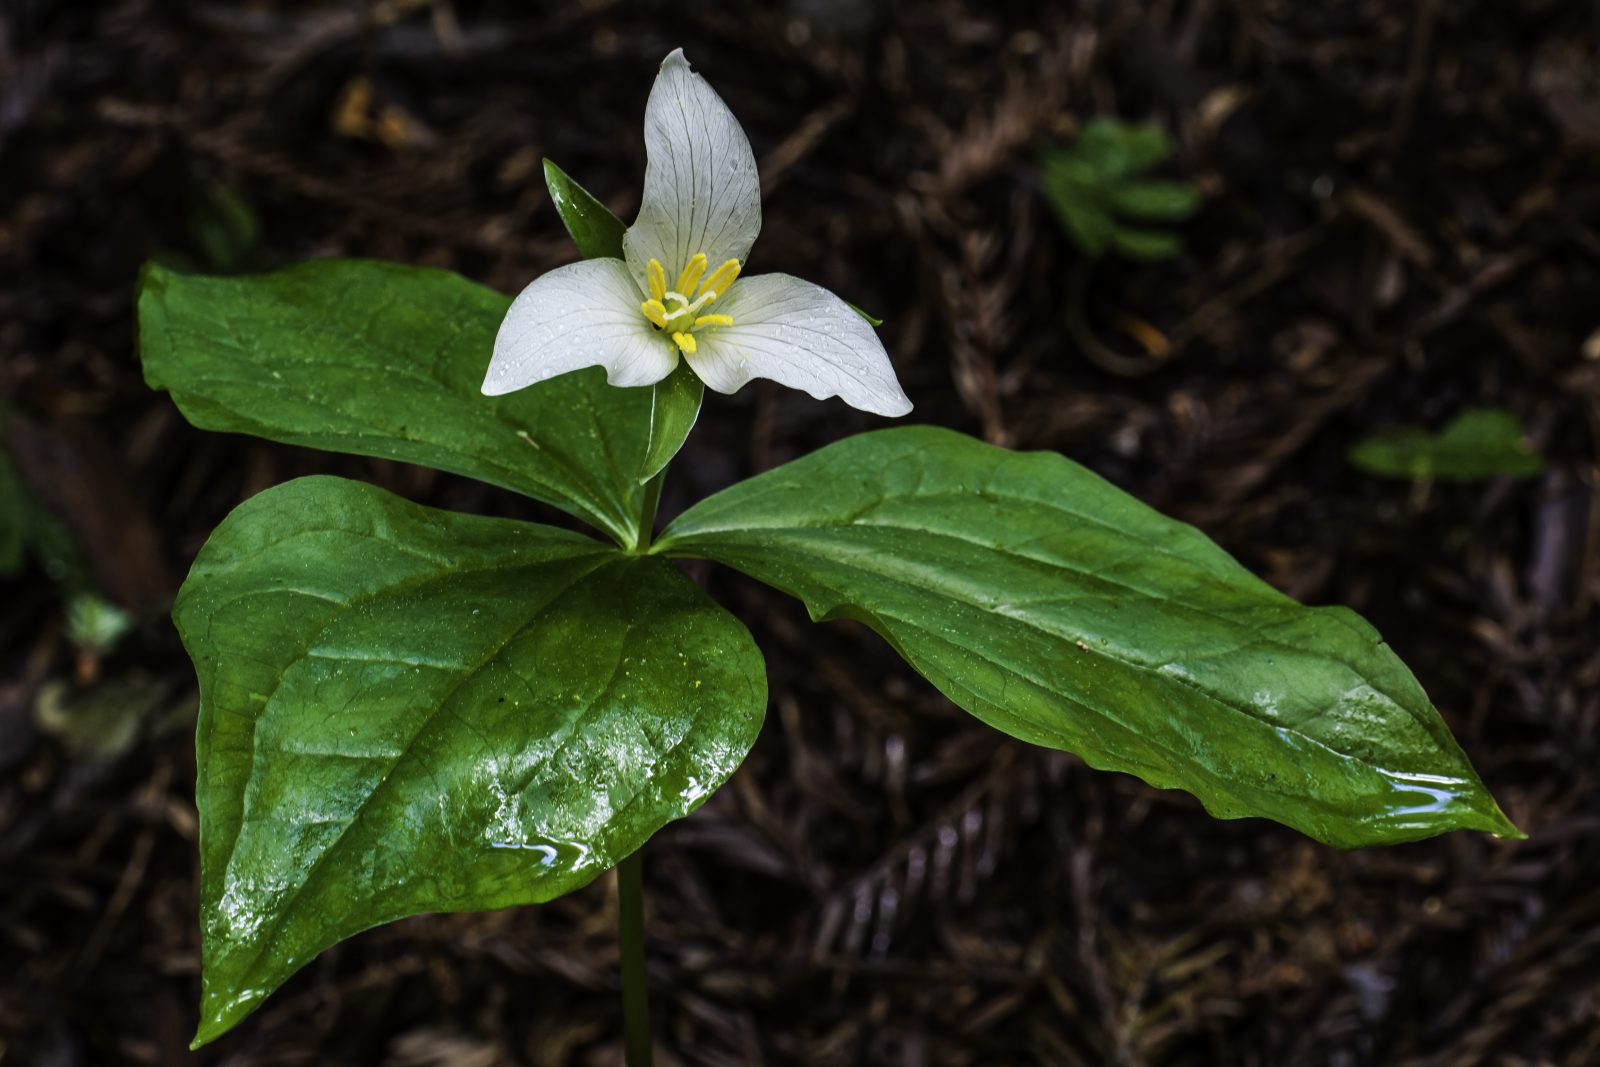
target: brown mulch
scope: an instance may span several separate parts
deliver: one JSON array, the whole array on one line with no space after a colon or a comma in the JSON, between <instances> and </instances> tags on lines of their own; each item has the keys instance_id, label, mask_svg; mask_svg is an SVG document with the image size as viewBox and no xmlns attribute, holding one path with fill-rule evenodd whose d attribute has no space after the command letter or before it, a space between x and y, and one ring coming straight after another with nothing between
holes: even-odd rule
<instances>
[{"instance_id":1,"label":"brown mulch","mask_svg":"<svg viewBox=\"0 0 1600 1067\"><path fill-rule=\"evenodd\" d=\"M660 833L646 853L655 1025L663 1064L1582 1065L1600 1062L1600 185L1600 14L1576 0L1009 2L797 0L771 5L433 0L14 3L0 10L0 386L12 459L78 539L99 586L144 621L113 653L85 659L69 646L55 584L34 566L0 596L0 1065L207 1064L560 1065L620 1062L612 880L540 908L406 920L329 950L228 1037L190 1055L198 982L192 673L164 613L176 582L213 525L253 491L313 470L367 478L429 504L550 519L548 510L436 473L195 431L143 383L133 350L131 301L139 265L153 256L215 270L216 198L236 195L260 223L260 238L226 267L259 270L313 255L362 255L452 268L507 291L574 255L543 190L538 160L548 155L629 219L644 165L639 119L656 63L680 44L744 120L762 168L767 204L757 267L813 278L875 313L920 418L1016 447L1058 449L1207 532L1282 590L1365 613L1413 667L1528 842L1460 834L1404 847L1340 854L1265 821L1213 822L1190 799L1002 738L949 705L862 628L811 625L798 605L724 570L694 572L751 627L768 658L773 700L763 738L733 781L695 816ZM1181 145L1173 167L1209 195L1178 261L1084 267L1040 198L1035 148L1101 112L1167 122ZM1542 477L1420 489L1359 474L1343 458L1352 441L1386 423L1437 423L1477 404L1511 408L1551 462ZM663 513L877 420L762 384L711 404L670 481ZM36 708L59 695L108 694L142 718L132 744L96 753L41 728Z\"/></svg>"}]
</instances>

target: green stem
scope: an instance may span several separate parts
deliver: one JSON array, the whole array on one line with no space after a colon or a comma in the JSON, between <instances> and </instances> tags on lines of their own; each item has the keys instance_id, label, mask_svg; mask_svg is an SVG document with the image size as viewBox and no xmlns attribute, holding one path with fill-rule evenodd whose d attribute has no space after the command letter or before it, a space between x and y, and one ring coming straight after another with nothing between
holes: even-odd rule
<instances>
[{"instance_id":1,"label":"green stem","mask_svg":"<svg viewBox=\"0 0 1600 1067\"><path fill-rule=\"evenodd\" d=\"M642 554L648 551L652 543L653 529L666 469L662 469L646 483L638 527L638 532L633 551Z\"/></svg>"},{"instance_id":2,"label":"green stem","mask_svg":"<svg viewBox=\"0 0 1600 1067\"><path fill-rule=\"evenodd\" d=\"M642 848L623 860L618 866L619 918L618 924L621 967L625 1043L625 1062L628 1067L651 1067L652 1049L649 1020L647 978L645 969L642 870Z\"/></svg>"},{"instance_id":3,"label":"green stem","mask_svg":"<svg viewBox=\"0 0 1600 1067\"><path fill-rule=\"evenodd\" d=\"M652 1067L652 1051L648 1003L648 987L645 960L642 871L642 848L621 861L617 866L619 910L618 934L623 1004L625 1067ZM664 468L646 482L634 548L634 552L643 553L649 551L662 485L666 472Z\"/></svg>"}]
</instances>

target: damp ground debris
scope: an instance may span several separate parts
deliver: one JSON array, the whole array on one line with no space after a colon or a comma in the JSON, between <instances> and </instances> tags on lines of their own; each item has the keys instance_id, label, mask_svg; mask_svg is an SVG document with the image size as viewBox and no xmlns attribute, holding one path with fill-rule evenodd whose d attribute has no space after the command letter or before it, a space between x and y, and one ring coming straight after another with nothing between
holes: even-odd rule
<instances>
[{"instance_id":1,"label":"damp ground debris","mask_svg":"<svg viewBox=\"0 0 1600 1067\"><path fill-rule=\"evenodd\" d=\"M647 850L651 979L660 1061L669 1064L1563 1065L1600 1063L1600 506L1600 29L1590 5L1567 2L1186 0L1067 4L802 0L744 8L598 0L530 6L450 0L58 4L21 0L0 11L0 490L19 541L1 540L0 655L0 1064L602 1065L620 1062L613 879L536 909L411 919L332 948L226 1039L189 1054L198 987L192 671L164 614L187 563L227 511L262 488L310 472L362 477L424 504L565 523L541 506L433 471L195 431L143 383L133 350L132 295L145 260L217 274L270 268L313 255L354 255L450 268L508 292L575 255L543 188L546 157L630 219L644 165L639 113L659 58L678 45L736 107L757 151L767 208L757 268L811 278L886 321L881 331L918 418L1014 448L1062 450L1163 511L1198 525L1280 590L1364 613L1414 669L1527 842L1460 834L1397 848L1340 854L1264 821L1215 822L1193 800L1007 740L953 709L864 627L812 627L800 606L731 572L690 566L767 649L773 705L761 741L731 784ZM1204 197L1170 259L1083 258L1044 197L1040 159L1098 115L1164 125L1175 151L1154 177L1192 183ZM665 490L661 513L878 421L759 381L731 399L714 397ZM1414 483L1365 474L1346 460L1354 443L1395 425L1435 430L1480 407L1513 412L1545 464L1528 477Z\"/></svg>"}]
</instances>

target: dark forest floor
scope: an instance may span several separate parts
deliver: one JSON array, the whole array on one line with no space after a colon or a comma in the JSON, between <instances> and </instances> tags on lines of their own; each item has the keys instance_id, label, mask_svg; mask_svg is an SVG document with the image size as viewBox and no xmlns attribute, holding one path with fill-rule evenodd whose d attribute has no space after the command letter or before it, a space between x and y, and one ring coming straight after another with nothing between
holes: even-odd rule
<instances>
[{"instance_id":1,"label":"dark forest floor","mask_svg":"<svg viewBox=\"0 0 1600 1067\"><path fill-rule=\"evenodd\" d=\"M192 673L164 612L187 563L227 510L266 485L318 470L371 479L423 503L548 518L540 507L428 471L196 432L143 383L131 342L138 266L153 255L206 264L206 204L226 185L260 222L260 238L229 265L256 270L314 255L352 254L453 268L509 292L574 255L539 178L547 155L631 220L644 163L639 118L658 61L678 44L735 109L754 143L767 194L759 265L821 282L876 313L917 415L1014 447L1059 449L1157 507L1199 526L1275 585L1310 603L1345 603L1370 618L1415 670L1527 842L1466 835L1343 855L1265 821L1214 822L1190 799L1004 739L955 710L863 628L811 625L798 605L724 570L695 573L751 627L768 657L773 702L763 738L728 787L646 850L656 1026L664 1064L1582 1065L1600 1063L1600 265L1600 25L1580 0L1193 0L1068 4L791 0L787 4L517 3L9 2L0 12L0 386L17 466L78 537L102 588L145 621L108 656L78 656L67 642L57 589L37 566L0 589L0 1064L609 1065L620 1057L611 878L542 908L408 920L331 949L228 1037L190 1055L198 982ZM1035 148L1099 112L1162 119L1182 145L1172 168L1208 192L1182 258L1158 265L1102 264L1077 302L1068 283L1080 263L1040 197ZM762 383L710 405L667 489L665 516L726 483L876 423L869 416ZM1437 423L1474 404L1512 408L1551 463L1541 477L1418 490L1358 473L1343 458L1353 441L1386 423ZM97 757L36 726L38 705L89 693L139 723L131 742ZM1146 374L1084 357L1067 325L1075 314Z\"/></svg>"}]
</instances>

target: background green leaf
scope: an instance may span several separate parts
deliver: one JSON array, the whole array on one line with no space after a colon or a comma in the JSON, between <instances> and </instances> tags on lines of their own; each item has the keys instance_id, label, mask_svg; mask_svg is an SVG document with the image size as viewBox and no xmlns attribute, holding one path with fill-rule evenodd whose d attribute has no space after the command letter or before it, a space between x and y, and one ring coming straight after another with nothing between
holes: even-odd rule
<instances>
[{"instance_id":1,"label":"background green leaf","mask_svg":"<svg viewBox=\"0 0 1600 1067\"><path fill-rule=\"evenodd\" d=\"M1526 442L1522 426L1511 412L1491 409L1465 410L1436 434L1414 426L1393 430L1365 439L1349 450L1350 463L1369 473L1416 480L1435 478L1454 480L1478 480L1501 476L1532 476L1544 470L1544 458Z\"/></svg>"},{"instance_id":2,"label":"background green leaf","mask_svg":"<svg viewBox=\"0 0 1600 1067\"><path fill-rule=\"evenodd\" d=\"M1104 115L1088 121L1072 144L1045 148L1040 154L1043 190L1072 242L1092 261L1113 249L1133 259L1152 260L1171 258L1182 250L1182 240L1174 233L1123 226L1121 217L1146 222L1179 221L1192 215L1203 203L1199 190L1188 182L1144 179L1137 176L1165 162L1172 153L1172 140L1163 127L1153 123L1129 124Z\"/></svg>"},{"instance_id":3,"label":"background green leaf","mask_svg":"<svg viewBox=\"0 0 1600 1067\"><path fill-rule=\"evenodd\" d=\"M17 577L31 555L48 576L68 595L88 595L95 587L82 549L67 526L38 499L25 483L11 456L6 428L12 415L4 406L0 406L0 580Z\"/></svg>"},{"instance_id":4,"label":"background green leaf","mask_svg":"<svg viewBox=\"0 0 1600 1067\"><path fill-rule=\"evenodd\" d=\"M1172 258L1182 252L1183 242L1178 235L1168 232L1117 226L1110 235L1111 246L1128 258L1147 261L1155 261Z\"/></svg>"},{"instance_id":5,"label":"background green leaf","mask_svg":"<svg viewBox=\"0 0 1600 1067\"><path fill-rule=\"evenodd\" d=\"M733 772L758 734L766 704L763 663L746 630L666 560L621 554L578 535L542 526L426 509L362 483L322 477L298 480L259 494L235 510L208 540L179 596L174 615L201 682L197 745L202 864L203 1004L197 1044L221 1035L323 948L370 926L420 912L487 909L547 900L584 884L642 845L658 827L693 810Z\"/></svg>"},{"instance_id":6,"label":"background green leaf","mask_svg":"<svg viewBox=\"0 0 1600 1067\"><path fill-rule=\"evenodd\" d=\"M1111 116L1102 115L1092 118L1084 124L1071 148L1072 154L1091 166L1100 176L1111 178L1122 178L1155 168L1165 162L1172 155L1172 140L1164 127L1154 122L1128 123Z\"/></svg>"},{"instance_id":7,"label":"background green leaf","mask_svg":"<svg viewBox=\"0 0 1600 1067\"><path fill-rule=\"evenodd\" d=\"M210 268L220 273L231 273L239 269L259 244L261 233L260 219L241 191L230 185L212 182L201 182L190 192L186 206L191 239L200 250Z\"/></svg>"},{"instance_id":8,"label":"background green leaf","mask_svg":"<svg viewBox=\"0 0 1600 1067\"><path fill-rule=\"evenodd\" d=\"M1347 609L1303 607L1251 575L1197 530L1162 516L1058 454L1014 454L946 430L909 426L850 438L722 492L685 512L663 532L657 551L716 559L801 598L816 619L852 617L870 624L948 697L989 724L1022 740L1077 753L1094 767L1132 772L1155 786L1188 789L1217 817L1265 816L1342 848L1402 841L1460 827L1515 835L1413 677L1369 625Z\"/></svg>"},{"instance_id":9,"label":"background green leaf","mask_svg":"<svg viewBox=\"0 0 1600 1067\"><path fill-rule=\"evenodd\" d=\"M1173 221L1187 219L1201 206L1203 199L1197 188L1185 182L1170 181L1142 180L1112 186L1105 191L1112 209L1119 215L1144 220Z\"/></svg>"},{"instance_id":10,"label":"background green leaf","mask_svg":"<svg viewBox=\"0 0 1600 1067\"><path fill-rule=\"evenodd\" d=\"M138 304L140 353L149 385L169 391L188 420L200 428L244 433L299 445L423 464L525 493L593 523L625 545L634 542L642 492L638 479L649 434L650 391L608 387L599 367L568 374L500 398L481 395L481 383L508 298L448 272L374 261L314 260L270 274L228 278L181 275L151 264L146 270Z\"/></svg>"}]
</instances>

